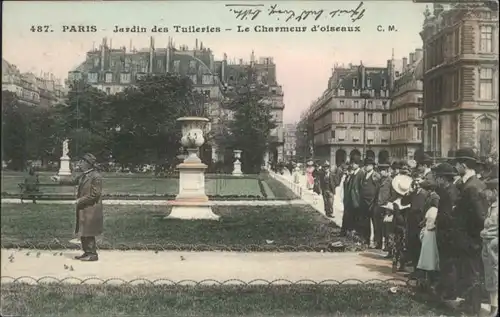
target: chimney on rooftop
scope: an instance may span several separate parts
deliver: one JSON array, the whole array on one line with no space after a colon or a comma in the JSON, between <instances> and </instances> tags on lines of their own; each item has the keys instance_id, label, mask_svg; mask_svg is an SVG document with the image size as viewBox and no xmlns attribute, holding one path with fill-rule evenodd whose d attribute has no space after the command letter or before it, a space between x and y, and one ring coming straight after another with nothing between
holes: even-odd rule
<instances>
[{"instance_id":1,"label":"chimney on rooftop","mask_svg":"<svg viewBox=\"0 0 500 317\"><path fill-rule=\"evenodd\" d=\"M415 52L415 61L417 61L421 59L423 55L423 50L421 49L416 49Z\"/></svg>"},{"instance_id":2,"label":"chimney on rooftop","mask_svg":"<svg viewBox=\"0 0 500 317\"><path fill-rule=\"evenodd\" d=\"M409 55L410 61L409 60L411 66L412 65L413 65L415 61L415 55L414 53L410 53Z\"/></svg>"},{"instance_id":3,"label":"chimney on rooftop","mask_svg":"<svg viewBox=\"0 0 500 317\"><path fill-rule=\"evenodd\" d=\"M402 68L403 71L406 70L406 69L408 65L408 60L405 56L403 59L403 63Z\"/></svg>"}]
</instances>

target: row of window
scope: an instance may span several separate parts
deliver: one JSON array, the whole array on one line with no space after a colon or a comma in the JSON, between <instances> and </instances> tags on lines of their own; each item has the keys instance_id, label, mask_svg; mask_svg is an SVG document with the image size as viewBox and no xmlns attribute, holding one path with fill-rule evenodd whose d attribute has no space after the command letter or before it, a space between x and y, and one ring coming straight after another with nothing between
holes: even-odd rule
<instances>
[{"instance_id":1,"label":"row of window","mask_svg":"<svg viewBox=\"0 0 500 317\"><path fill-rule=\"evenodd\" d=\"M362 96L362 92L360 89L346 90L342 88L336 90L336 96L343 97L360 97ZM369 97L384 98L388 98L389 96L389 90L385 89L379 90L369 89L365 92L367 93Z\"/></svg>"},{"instance_id":2,"label":"row of window","mask_svg":"<svg viewBox=\"0 0 500 317\"><path fill-rule=\"evenodd\" d=\"M130 84L132 76L131 73L119 73L119 83L124 84ZM206 74L202 76L202 84L207 85L214 85L214 79L212 74ZM89 83L97 83L99 80L99 73L92 72L87 74L87 79ZM104 74L104 83L113 83L116 78L116 74L108 72ZM198 78L196 74L192 74L189 77L195 85L197 82ZM137 74L135 78L139 79L146 74Z\"/></svg>"},{"instance_id":3,"label":"row of window","mask_svg":"<svg viewBox=\"0 0 500 317\"><path fill-rule=\"evenodd\" d=\"M354 123L354 124L363 122L363 114L357 113L353 113L352 116L348 116L348 120L345 120L345 116L344 112L339 112L338 114L334 114L333 116L334 118L333 122L336 123ZM389 124L388 119L388 115L384 113L380 114L366 113L366 122L369 124L382 124L384 125Z\"/></svg>"},{"instance_id":4,"label":"row of window","mask_svg":"<svg viewBox=\"0 0 500 317\"><path fill-rule=\"evenodd\" d=\"M423 109L415 108L408 108L404 107L406 108L400 108L391 113L391 122L395 123L402 122L409 120L418 120L422 119L423 113Z\"/></svg>"},{"instance_id":5,"label":"row of window","mask_svg":"<svg viewBox=\"0 0 500 317\"><path fill-rule=\"evenodd\" d=\"M461 52L461 28L457 27L451 34L444 34L429 44L426 50L426 69L432 68L443 63L447 58L459 55ZM495 44L494 41L494 34L495 28L491 25L483 25L479 27L479 53L494 53Z\"/></svg>"},{"instance_id":6,"label":"row of window","mask_svg":"<svg viewBox=\"0 0 500 317\"><path fill-rule=\"evenodd\" d=\"M360 109L364 108L365 106L365 101L353 100L339 100L338 103L339 108ZM366 109L377 109L382 110L387 109L387 107L388 101L384 100L385 101L378 101L374 102L373 100L367 100L366 103ZM334 105L336 104L335 102Z\"/></svg>"},{"instance_id":7,"label":"row of window","mask_svg":"<svg viewBox=\"0 0 500 317\"><path fill-rule=\"evenodd\" d=\"M363 131L360 129L351 129L348 131L343 129L330 130L330 138L336 141L351 141L356 142L363 141ZM388 143L390 136L390 131L374 131L368 130L370 131L366 131L366 142L370 144L375 141L379 141L382 143Z\"/></svg>"},{"instance_id":8,"label":"row of window","mask_svg":"<svg viewBox=\"0 0 500 317\"><path fill-rule=\"evenodd\" d=\"M463 76L463 70L457 70L449 76L445 75L432 79L426 85L426 107L428 107L428 112L439 111L443 104L447 104L460 100L461 84L464 79ZM478 77L476 89L478 99L488 101L494 100L496 92L495 91L495 81L494 83L495 74L493 68L480 68L477 75Z\"/></svg>"},{"instance_id":9,"label":"row of window","mask_svg":"<svg viewBox=\"0 0 500 317\"><path fill-rule=\"evenodd\" d=\"M18 87L17 86L16 95L24 99L36 101L40 101L40 97L38 93L25 89Z\"/></svg>"},{"instance_id":10,"label":"row of window","mask_svg":"<svg viewBox=\"0 0 500 317\"><path fill-rule=\"evenodd\" d=\"M422 128L414 127L399 127L392 130L391 131L391 138L392 140L396 140L421 141L423 132Z\"/></svg>"},{"instance_id":11,"label":"row of window","mask_svg":"<svg viewBox=\"0 0 500 317\"><path fill-rule=\"evenodd\" d=\"M494 142L496 135L495 131L493 130L494 122L490 118L484 117L478 122L477 127L477 141L479 153L480 156L486 156L490 154L494 149ZM426 144L426 149L435 152L440 152L441 144L441 133L450 133L448 128L446 131L442 131L442 128L439 123L435 123L428 126L426 130L426 139L425 146ZM453 133L452 134L452 138L456 139L458 131L457 129L450 129Z\"/></svg>"},{"instance_id":12,"label":"row of window","mask_svg":"<svg viewBox=\"0 0 500 317\"><path fill-rule=\"evenodd\" d=\"M365 80L364 87L371 89L372 87L372 78L368 77ZM355 87L359 87L360 80L356 77L352 79L352 86ZM381 87L386 87L386 84L387 82L385 78L382 78L381 81Z\"/></svg>"}]
</instances>

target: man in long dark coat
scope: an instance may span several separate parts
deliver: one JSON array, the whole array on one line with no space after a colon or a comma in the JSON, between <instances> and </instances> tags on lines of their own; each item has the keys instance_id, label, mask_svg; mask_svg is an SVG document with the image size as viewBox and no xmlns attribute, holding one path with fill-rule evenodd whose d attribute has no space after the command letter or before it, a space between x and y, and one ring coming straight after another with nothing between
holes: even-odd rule
<instances>
[{"instance_id":1,"label":"man in long dark coat","mask_svg":"<svg viewBox=\"0 0 500 317\"><path fill-rule=\"evenodd\" d=\"M330 169L330 165L327 160L323 165L322 172L319 177L319 185L323 198L325 214L328 217L333 217L334 199L336 187L339 185L340 181L339 177L342 177L337 173L333 173Z\"/></svg>"},{"instance_id":2,"label":"man in long dark coat","mask_svg":"<svg viewBox=\"0 0 500 317\"><path fill-rule=\"evenodd\" d=\"M53 176L52 179L61 183L78 186L76 205L76 221L75 234L80 237L82 248L84 252L81 256L77 256L74 258L83 261L98 261L96 241L96 236L102 235L103 229L103 219L102 190L102 178L100 174L96 169L96 159L94 155L87 152L79 162L77 166L83 173L69 179L60 178L59 176Z\"/></svg>"},{"instance_id":3,"label":"man in long dark coat","mask_svg":"<svg viewBox=\"0 0 500 317\"><path fill-rule=\"evenodd\" d=\"M350 227L359 234L360 230L359 224L362 213L361 206L362 208L361 195L361 187L362 181L364 177L364 172L360 166L360 159L361 159L359 155L354 155L351 160L352 172L350 179L346 188L344 192L344 200L348 210L351 214L349 217L352 222Z\"/></svg>"},{"instance_id":4,"label":"man in long dark coat","mask_svg":"<svg viewBox=\"0 0 500 317\"><path fill-rule=\"evenodd\" d=\"M364 160L364 176L361 185L361 207L361 213L359 219L359 227L360 233L366 244L370 246L371 228L371 221L373 220L374 212L376 205L377 194L381 177L374 169L374 165L375 163L373 159L369 157Z\"/></svg>"},{"instance_id":5,"label":"man in long dark coat","mask_svg":"<svg viewBox=\"0 0 500 317\"><path fill-rule=\"evenodd\" d=\"M385 205L390 201L392 193L392 178L389 171L390 167L388 164L379 164L378 167L380 174L380 184L377 192L376 203L373 216L374 237L375 249L382 249L383 241L385 239L385 249L390 250L389 241L389 232L386 232L383 220L387 210L381 207Z\"/></svg>"},{"instance_id":6,"label":"man in long dark coat","mask_svg":"<svg viewBox=\"0 0 500 317\"><path fill-rule=\"evenodd\" d=\"M354 229L353 225L354 223L353 216L353 212L348 208L351 208L349 201L350 198L348 193L350 184L352 177L352 166L350 163L345 169L345 173L343 185L343 213L341 231L341 236L346 236L348 232L350 232Z\"/></svg>"},{"instance_id":7,"label":"man in long dark coat","mask_svg":"<svg viewBox=\"0 0 500 317\"><path fill-rule=\"evenodd\" d=\"M488 206L487 202L481 193L486 187L484 183L477 178L475 171L476 165L478 160L473 149L468 148L458 149L455 155L456 168L462 176L462 182L460 194L455 212L457 221L457 244L456 249L460 254L460 262L463 284L465 301L463 306L467 314L472 315L478 315L481 309L481 300L482 298L480 280L481 282L481 257L482 241L480 233L484 226L484 219L488 210Z\"/></svg>"},{"instance_id":8,"label":"man in long dark coat","mask_svg":"<svg viewBox=\"0 0 500 317\"><path fill-rule=\"evenodd\" d=\"M418 163L418 170L419 168L421 175L422 173L422 181L426 182L429 186L434 187L435 185L435 178L433 173L432 172L431 167L433 163L432 159L429 155L425 154L424 154L422 158Z\"/></svg>"},{"instance_id":9,"label":"man in long dark coat","mask_svg":"<svg viewBox=\"0 0 500 317\"><path fill-rule=\"evenodd\" d=\"M437 231L436 231L440 262L440 267L441 277L438 286L438 291L443 300L455 300L457 297L456 289L457 285L458 273L456 265L459 261L461 255L457 252L456 239L456 217L454 208L459 197L459 193L458 189L454 183L454 178L456 174L455 168L450 163L442 163L434 168L434 172L436 181L436 192L440 197L436 222Z\"/></svg>"}]
</instances>

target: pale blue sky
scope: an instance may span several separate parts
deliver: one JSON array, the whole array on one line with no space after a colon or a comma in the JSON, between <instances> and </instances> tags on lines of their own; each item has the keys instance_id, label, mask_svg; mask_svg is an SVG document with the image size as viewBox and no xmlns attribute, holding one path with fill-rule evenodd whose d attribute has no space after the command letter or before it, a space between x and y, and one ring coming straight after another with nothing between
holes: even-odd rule
<instances>
[{"instance_id":1,"label":"pale blue sky","mask_svg":"<svg viewBox=\"0 0 500 317\"><path fill-rule=\"evenodd\" d=\"M22 71L51 72L60 77L66 77L68 71L84 60L86 52L92 48L93 44L97 47L105 36L112 40L113 47L124 46L129 47L130 41L137 48L148 47L150 34L155 37L156 47L166 46L169 35L177 45L184 44L193 47L197 38L206 46L211 48L218 59L225 53L231 58L248 60L253 49L257 56L272 56L277 64L277 77L285 92L285 122L293 122L300 116L300 112L308 107L312 101L321 95L325 88L334 63L358 63L362 60L365 65L383 66L390 57L393 48L396 58L401 58L422 45L419 33L422 27L425 5L404 1L365 1L362 7L366 10L362 19L352 22L347 15L329 19L326 13L339 9L354 9L359 5L359 1L248 1L242 2L198 1L82 2L21 2L15 1L3 2L3 23L2 28L3 58L19 67ZM356 25L361 27L361 33L325 33L308 31L304 33L236 33L237 25L253 27L257 25L276 26L306 26L310 28L315 25ZM317 21L310 20L284 22L282 17L279 22L274 16L269 16L267 11L275 3L281 9L294 10L297 14L303 10L324 10L325 14ZM263 11L254 21L238 21L225 5L230 3L264 4ZM124 27L138 25L150 29L157 24L171 29L169 33L120 34L111 32L116 24ZM219 33L174 33L172 25L216 26L223 30ZM61 31L63 25L97 25L97 33L65 33ZM54 32L44 33L30 32L31 25L50 25ZM378 24L387 29L390 24L396 26L397 32L377 32ZM227 27L233 31L224 31Z\"/></svg>"}]
</instances>

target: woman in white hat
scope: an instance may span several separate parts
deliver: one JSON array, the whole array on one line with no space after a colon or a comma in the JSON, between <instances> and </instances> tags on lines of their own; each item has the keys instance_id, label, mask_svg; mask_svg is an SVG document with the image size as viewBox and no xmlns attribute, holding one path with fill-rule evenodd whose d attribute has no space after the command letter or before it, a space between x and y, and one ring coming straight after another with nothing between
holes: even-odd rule
<instances>
[{"instance_id":1,"label":"woman in white hat","mask_svg":"<svg viewBox=\"0 0 500 317\"><path fill-rule=\"evenodd\" d=\"M400 174L401 175L396 175L392 181L392 187L395 198L393 202L387 204L388 213L384 221L392 221L392 231L390 239L392 240L390 244L393 248L392 253L393 257L392 270L395 274L396 271L404 271L406 262L405 258L406 246L406 223L405 210L410 206L401 206L401 198L409 193L413 182L412 178L406 175Z\"/></svg>"},{"instance_id":2,"label":"woman in white hat","mask_svg":"<svg viewBox=\"0 0 500 317\"><path fill-rule=\"evenodd\" d=\"M313 174L315 170L314 163L313 161L309 161L307 162L306 173L306 185L308 190L312 190L314 186L314 179Z\"/></svg>"}]
</instances>

